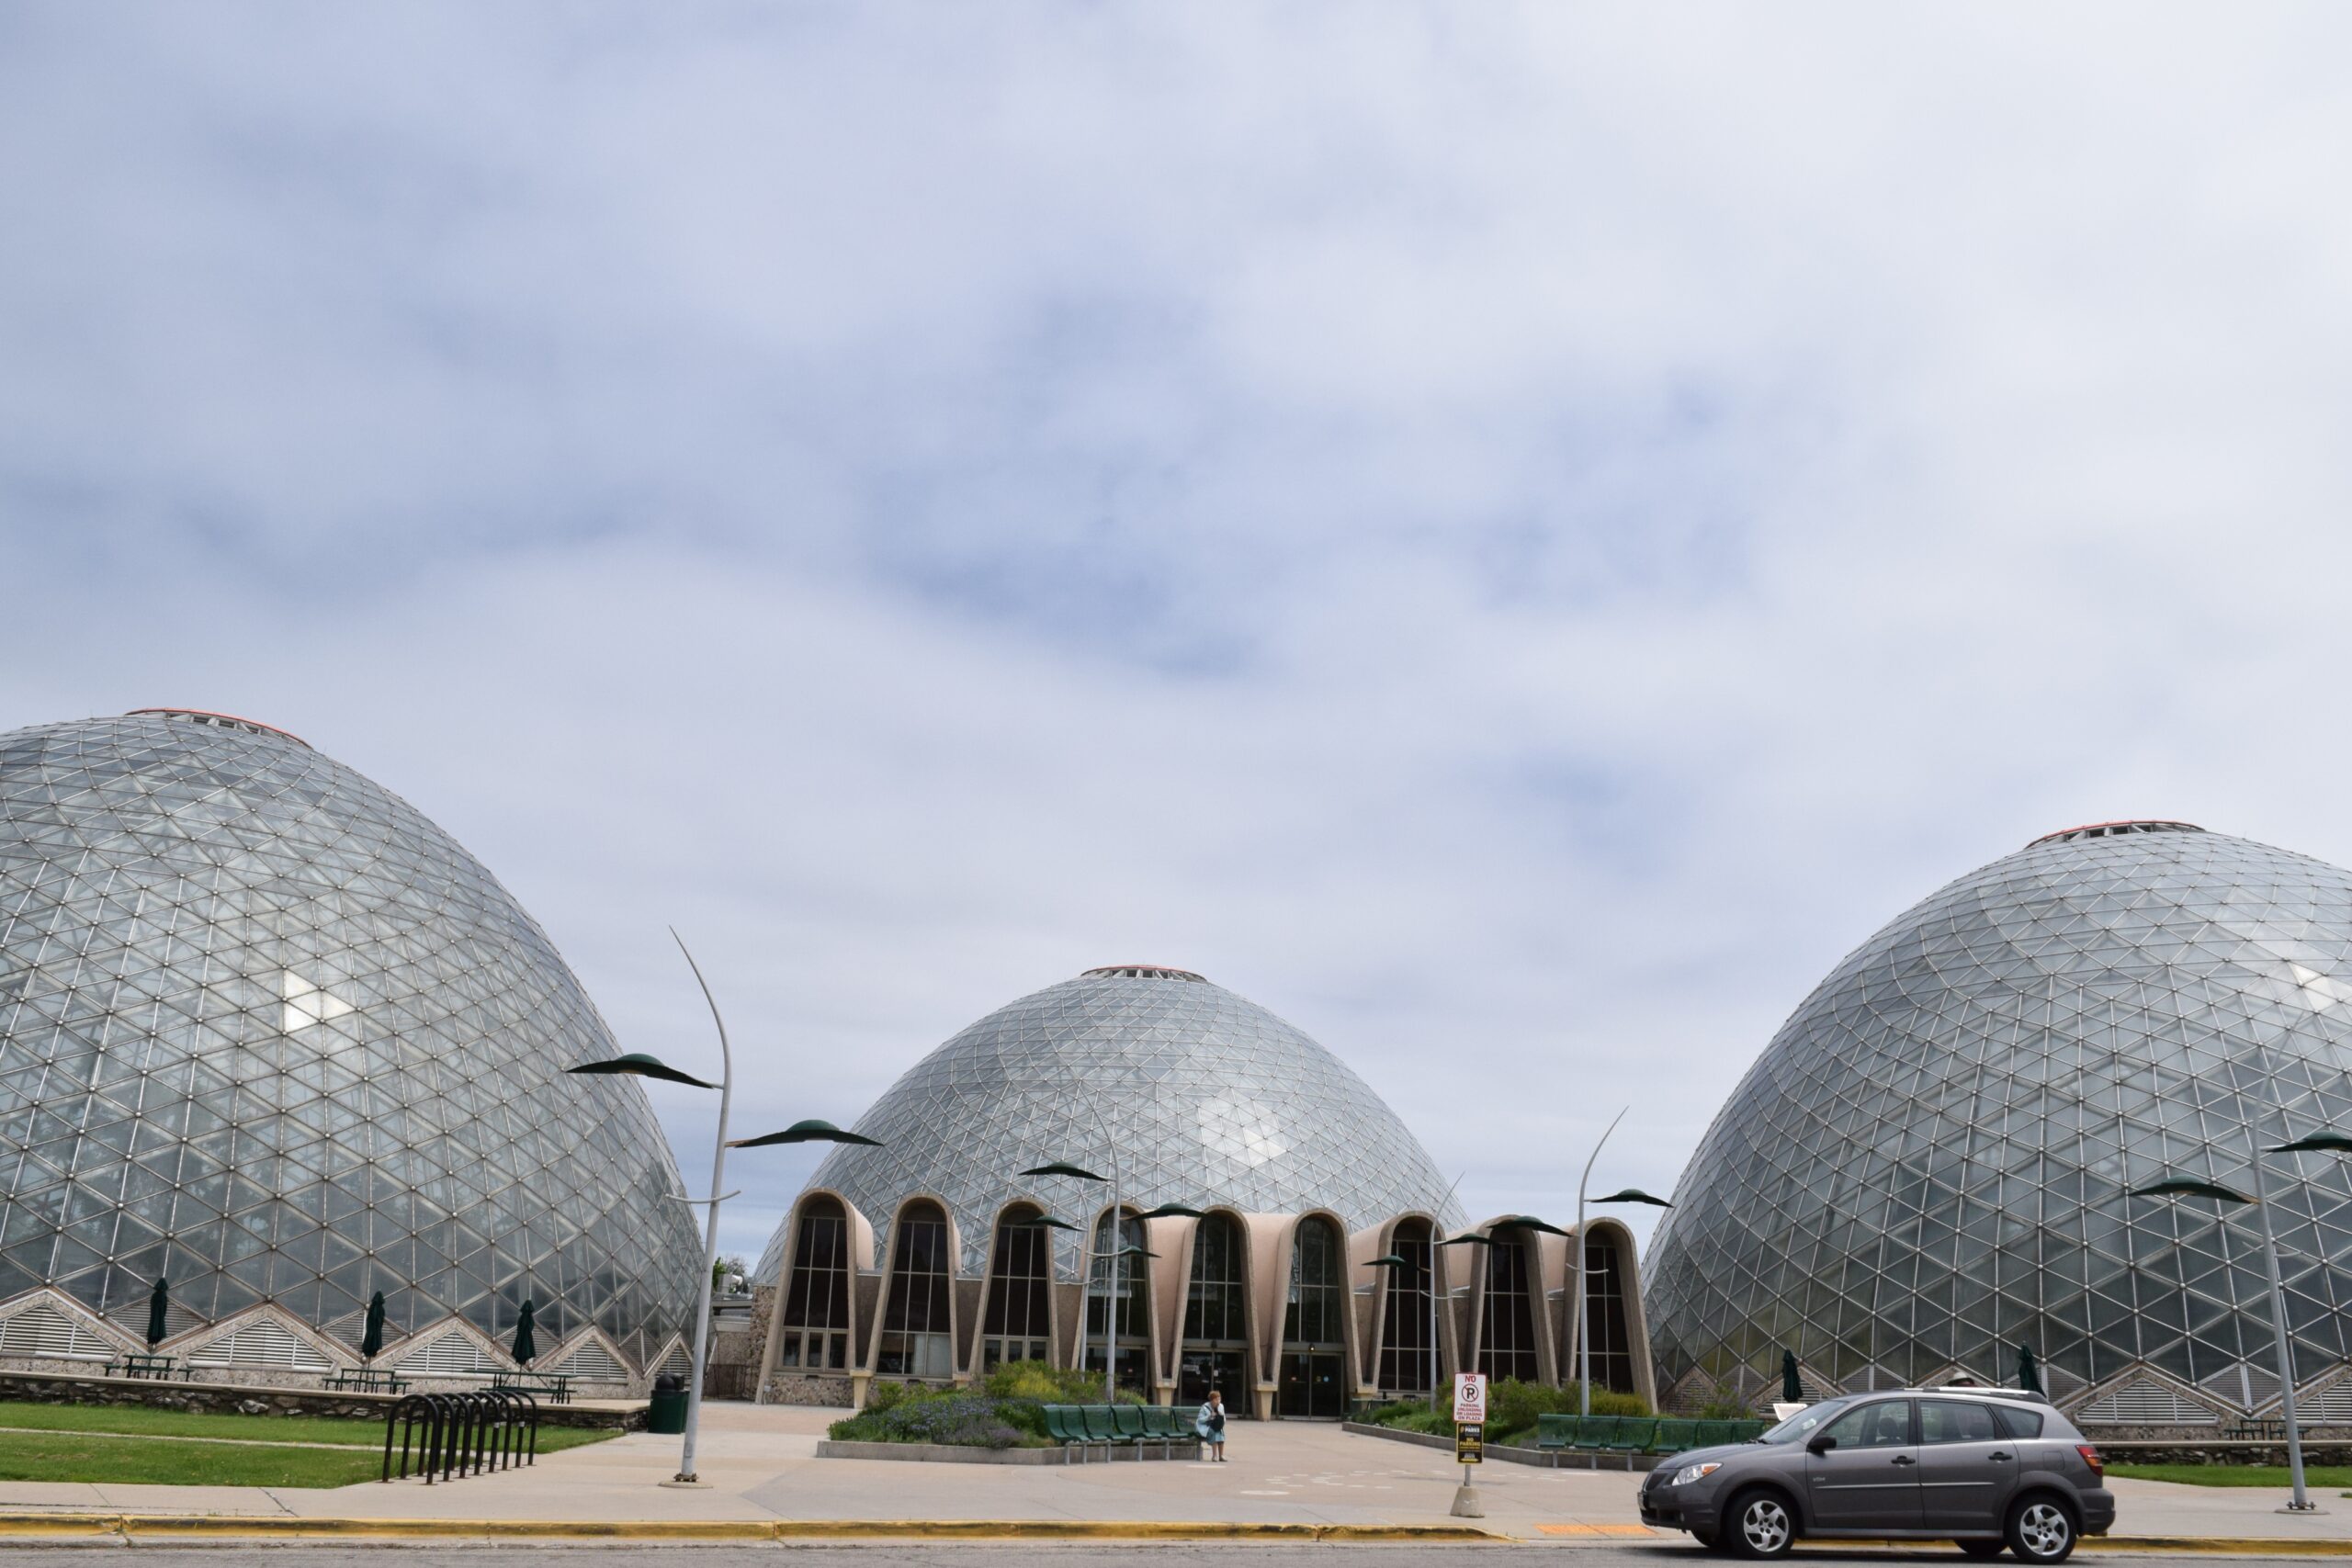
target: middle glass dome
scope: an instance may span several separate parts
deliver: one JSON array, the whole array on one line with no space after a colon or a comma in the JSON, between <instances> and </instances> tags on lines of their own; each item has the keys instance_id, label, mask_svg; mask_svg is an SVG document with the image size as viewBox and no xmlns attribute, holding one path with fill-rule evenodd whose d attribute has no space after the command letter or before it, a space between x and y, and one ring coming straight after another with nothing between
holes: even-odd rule
<instances>
[{"instance_id":1,"label":"middle glass dome","mask_svg":"<svg viewBox=\"0 0 2352 1568\"><path fill-rule=\"evenodd\" d=\"M841 1193L871 1221L885 1246L888 1219L904 1198L927 1192L949 1207L963 1242L963 1268L981 1274L998 1211L1016 1198L1035 1198L1073 1222L1091 1218L1112 1201L1109 1189L1069 1178L1023 1178L1022 1169L1059 1159L1121 1179L1121 1199L1136 1209L1170 1202L1274 1214L1329 1209L1351 1232L1407 1211L1436 1212L1447 1188L1423 1147L1377 1094L1324 1046L1266 1010L1190 972L1144 964L1097 968L1016 1000L965 1028L906 1072L855 1125L886 1147L840 1146L818 1168L809 1186ZM779 1230L754 1271L763 1280L775 1276L785 1233ZM1064 1262L1075 1255L1075 1240L1063 1234Z\"/></svg>"}]
</instances>

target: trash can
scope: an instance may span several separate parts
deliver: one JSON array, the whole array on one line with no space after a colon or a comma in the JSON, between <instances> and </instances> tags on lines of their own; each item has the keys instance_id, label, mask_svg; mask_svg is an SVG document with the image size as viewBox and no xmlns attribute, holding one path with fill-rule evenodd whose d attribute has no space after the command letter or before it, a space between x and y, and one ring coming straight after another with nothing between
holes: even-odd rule
<instances>
[{"instance_id":1,"label":"trash can","mask_svg":"<svg viewBox=\"0 0 2352 1568\"><path fill-rule=\"evenodd\" d=\"M687 1393L684 1378L665 1372L655 1379L649 1409L647 1430L652 1434L679 1435L684 1432L687 1411Z\"/></svg>"}]
</instances>

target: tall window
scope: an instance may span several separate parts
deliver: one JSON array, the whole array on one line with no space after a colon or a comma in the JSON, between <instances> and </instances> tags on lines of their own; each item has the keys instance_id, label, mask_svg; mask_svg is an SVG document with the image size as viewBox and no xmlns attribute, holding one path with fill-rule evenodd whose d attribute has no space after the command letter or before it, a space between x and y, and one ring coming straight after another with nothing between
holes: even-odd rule
<instances>
[{"instance_id":1,"label":"tall window","mask_svg":"<svg viewBox=\"0 0 2352 1568\"><path fill-rule=\"evenodd\" d=\"M1582 1282L1588 1293L1585 1308L1589 1323L1591 1376L1595 1386L1630 1393L1635 1391L1619 1248L1611 1237L1595 1235L1585 1242L1586 1280ZM1572 1379L1580 1369L1571 1369L1569 1375Z\"/></svg>"},{"instance_id":2,"label":"tall window","mask_svg":"<svg viewBox=\"0 0 2352 1568\"><path fill-rule=\"evenodd\" d=\"M1102 1349L1114 1289L1118 1292L1116 1382L1121 1388L1148 1389L1146 1364L1149 1332L1148 1275L1141 1254L1146 1228L1140 1220L1125 1216L1117 1230L1121 1239L1114 1245L1110 1214L1102 1216L1094 1231L1094 1255L1090 1265L1085 1340L1081 1363L1099 1371L1102 1367ZM1118 1248L1135 1248L1136 1253L1114 1258L1110 1255Z\"/></svg>"},{"instance_id":3,"label":"tall window","mask_svg":"<svg viewBox=\"0 0 2352 1568\"><path fill-rule=\"evenodd\" d=\"M1294 1244L1291 1276L1285 1303L1281 1376L1277 1386L1282 1415L1335 1417L1343 1413L1345 1397L1341 1376L1347 1295L1343 1275L1343 1244L1336 1226L1328 1219L1312 1215L1300 1223Z\"/></svg>"},{"instance_id":4,"label":"tall window","mask_svg":"<svg viewBox=\"0 0 2352 1568\"><path fill-rule=\"evenodd\" d=\"M950 1271L948 1228L944 1213L933 1203L922 1201L902 1210L894 1231L891 1278L876 1370L877 1374L918 1378L947 1378L953 1371L949 1299Z\"/></svg>"},{"instance_id":5,"label":"tall window","mask_svg":"<svg viewBox=\"0 0 2352 1568\"><path fill-rule=\"evenodd\" d=\"M842 1370L848 1362L848 1292L850 1266L846 1215L838 1201L819 1195L803 1206L789 1276L777 1363L779 1367L806 1370Z\"/></svg>"},{"instance_id":6,"label":"tall window","mask_svg":"<svg viewBox=\"0 0 2352 1568\"><path fill-rule=\"evenodd\" d=\"M982 1369L987 1371L1004 1362L1050 1359L1050 1230L1031 1223L1039 1212L1031 1208L1008 1212L997 1225L991 1277L983 1325Z\"/></svg>"},{"instance_id":7,"label":"tall window","mask_svg":"<svg viewBox=\"0 0 2352 1568\"><path fill-rule=\"evenodd\" d=\"M1434 1387L1435 1368L1432 1356L1431 1267L1432 1235L1427 1222L1405 1219L1392 1232L1391 1250L1408 1266L1385 1269L1378 1382L1385 1393L1426 1393Z\"/></svg>"},{"instance_id":8,"label":"tall window","mask_svg":"<svg viewBox=\"0 0 2352 1568\"><path fill-rule=\"evenodd\" d=\"M1230 1412L1242 1408L1248 1365L1247 1320L1243 1244L1239 1226L1228 1213L1212 1213L1201 1220L1195 1232L1180 1359L1178 1397L1180 1404L1198 1404L1213 1388L1224 1393Z\"/></svg>"},{"instance_id":9,"label":"tall window","mask_svg":"<svg viewBox=\"0 0 2352 1568\"><path fill-rule=\"evenodd\" d=\"M1498 1230L1487 1248L1487 1277L1484 1294L1479 1369L1492 1378L1513 1378L1532 1382L1539 1376L1526 1243L1518 1232Z\"/></svg>"}]
</instances>

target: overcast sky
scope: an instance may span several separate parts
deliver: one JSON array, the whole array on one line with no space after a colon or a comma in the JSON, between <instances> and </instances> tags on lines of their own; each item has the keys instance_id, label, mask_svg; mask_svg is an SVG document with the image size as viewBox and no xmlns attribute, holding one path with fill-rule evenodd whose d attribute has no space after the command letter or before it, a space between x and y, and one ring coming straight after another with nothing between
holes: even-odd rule
<instances>
[{"instance_id":1,"label":"overcast sky","mask_svg":"<svg viewBox=\"0 0 2352 1568\"><path fill-rule=\"evenodd\" d=\"M0 40L0 728L166 703L243 713L291 729L418 805L488 863L547 927L629 1047L710 1066L708 1025L664 924L695 944L747 1058L744 1124L855 1116L922 1053L1001 1003L1101 963L1187 965L1294 1021L1351 1063L1415 1127L1476 1213L1566 1213L1592 1138L1634 1104L1595 1179L1667 1190L1724 1093L1811 986L1870 931L1948 879L2061 826L2121 816L2176 816L2352 864L2344 705L2352 539L2352 13L2340 6L845 5L8 4ZM724 1244L754 1255L813 1160L766 1152L736 1166ZM654 1090L689 1183L707 1180L708 1105L688 1090Z\"/></svg>"}]
</instances>

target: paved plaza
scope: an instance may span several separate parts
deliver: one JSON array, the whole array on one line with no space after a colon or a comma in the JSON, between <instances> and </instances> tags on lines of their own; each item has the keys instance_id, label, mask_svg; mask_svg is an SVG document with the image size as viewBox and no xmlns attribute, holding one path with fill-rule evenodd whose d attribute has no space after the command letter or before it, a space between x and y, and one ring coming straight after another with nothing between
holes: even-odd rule
<instances>
[{"instance_id":1,"label":"paved plaza","mask_svg":"<svg viewBox=\"0 0 2352 1568\"><path fill-rule=\"evenodd\" d=\"M1326 1423L1237 1423L1227 1464L1119 1461L1035 1467L817 1459L815 1445L839 1411L716 1403L706 1407L699 1464L705 1490L662 1487L677 1464L678 1439L640 1434L545 1457L527 1469L427 1486L414 1481L322 1490L0 1483L0 1517L68 1512L96 1516L205 1516L261 1519L491 1520L517 1522L1035 1521L1446 1527L1459 1472L1445 1452L1347 1432ZM1680 1537L1652 1537L1634 1521L1637 1476L1621 1472L1556 1471L1493 1461L1477 1473L1486 1530L1520 1542L1679 1544ZM2319 1517L2289 1517L2275 1511L2283 1497L2267 1490L2204 1488L2119 1480L2119 1536L2352 1543L2352 1502L2323 1493Z\"/></svg>"}]
</instances>

